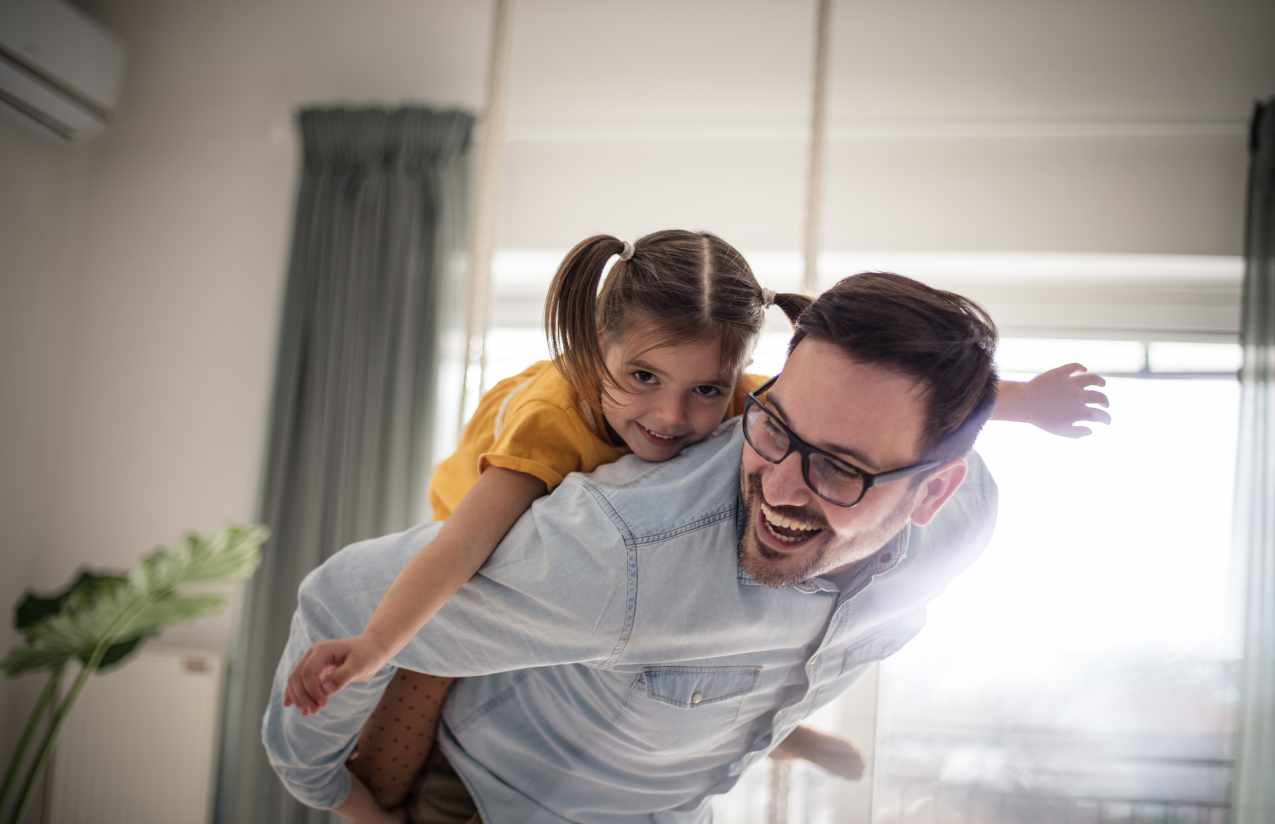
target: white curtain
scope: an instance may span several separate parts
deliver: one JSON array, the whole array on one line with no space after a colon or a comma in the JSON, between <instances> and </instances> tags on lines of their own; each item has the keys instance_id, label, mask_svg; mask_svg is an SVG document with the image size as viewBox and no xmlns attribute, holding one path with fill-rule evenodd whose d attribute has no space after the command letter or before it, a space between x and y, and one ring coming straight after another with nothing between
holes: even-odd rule
<instances>
[{"instance_id":1,"label":"white curtain","mask_svg":"<svg viewBox=\"0 0 1275 824\"><path fill-rule=\"evenodd\" d=\"M1275 586L1275 97L1256 107L1251 130L1248 217L1246 231L1246 259L1241 337L1244 353L1236 492L1235 548L1244 583L1244 643L1241 676L1241 704L1237 719L1237 756L1232 799L1234 824L1268 824L1275 819Z\"/></svg>"}]
</instances>

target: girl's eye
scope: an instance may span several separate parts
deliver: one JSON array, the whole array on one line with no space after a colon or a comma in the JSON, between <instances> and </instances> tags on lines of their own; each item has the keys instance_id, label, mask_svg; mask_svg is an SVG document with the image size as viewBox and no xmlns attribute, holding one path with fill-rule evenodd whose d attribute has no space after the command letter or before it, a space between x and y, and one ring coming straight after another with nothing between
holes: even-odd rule
<instances>
[{"instance_id":1,"label":"girl's eye","mask_svg":"<svg viewBox=\"0 0 1275 824\"><path fill-rule=\"evenodd\" d=\"M656 376L651 372L644 370L633 370L630 375L634 381L642 385L652 385L657 381Z\"/></svg>"},{"instance_id":2,"label":"girl's eye","mask_svg":"<svg viewBox=\"0 0 1275 824\"><path fill-rule=\"evenodd\" d=\"M721 388L713 385L701 385L694 388L693 392L700 397L708 399L713 399L719 397L723 394Z\"/></svg>"}]
</instances>

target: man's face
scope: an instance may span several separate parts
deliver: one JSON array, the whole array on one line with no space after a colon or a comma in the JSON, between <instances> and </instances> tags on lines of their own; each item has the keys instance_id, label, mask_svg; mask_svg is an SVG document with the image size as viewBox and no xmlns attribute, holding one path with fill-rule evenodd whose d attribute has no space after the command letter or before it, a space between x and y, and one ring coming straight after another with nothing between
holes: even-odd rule
<instances>
[{"instance_id":1,"label":"man's face","mask_svg":"<svg viewBox=\"0 0 1275 824\"><path fill-rule=\"evenodd\" d=\"M929 521L964 478L964 461L949 462L917 482L908 477L872 487L856 506L849 508L834 505L817 496L803 480L800 455L794 450L779 464L768 463L745 442L742 455L741 490L747 521L738 551L744 569L758 582L771 586L783 586L842 569L878 550L910 520L920 525ZM914 380L879 367L858 363L832 344L807 338L796 347L776 384L761 397L765 403L798 437L862 470L873 474L908 466L920 460L925 410L923 388Z\"/></svg>"}]
</instances>

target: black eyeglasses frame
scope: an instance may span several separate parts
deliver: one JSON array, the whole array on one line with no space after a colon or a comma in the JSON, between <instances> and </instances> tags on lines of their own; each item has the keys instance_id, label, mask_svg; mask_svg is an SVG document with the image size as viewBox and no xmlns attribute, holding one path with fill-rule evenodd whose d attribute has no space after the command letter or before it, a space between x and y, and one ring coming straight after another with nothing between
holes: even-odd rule
<instances>
[{"instance_id":1,"label":"black eyeglasses frame","mask_svg":"<svg viewBox=\"0 0 1275 824\"><path fill-rule=\"evenodd\" d=\"M879 473L868 472L826 451L812 445L801 438L775 413L770 410L758 397L770 388L781 376L777 374L753 392L746 393L742 425L744 436L750 447L762 458L772 464L780 464L794 451L800 453L803 479L807 486L815 495L833 505L844 508L852 508L861 502L869 490L876 485L904 478L942 465L945 461L939 460L923 461L904 467ZM810 458L811 454L818 454L862 476L864 481L860 494L853 502L847 503L836 500L820 492L810 480ZM788 438L788 448L782 456L774 461L761 452L748 436L747 419L753 407L777 424Z\"/></svg>"}]
</instances>

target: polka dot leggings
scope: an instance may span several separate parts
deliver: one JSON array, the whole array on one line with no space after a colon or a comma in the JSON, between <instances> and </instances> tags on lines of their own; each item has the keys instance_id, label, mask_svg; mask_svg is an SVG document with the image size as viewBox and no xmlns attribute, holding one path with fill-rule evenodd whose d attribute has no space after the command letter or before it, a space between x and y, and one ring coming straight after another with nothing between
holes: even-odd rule
<instances>
[{"instance_id":1,"label":"polka dot leggings","mask_svg":"<svg viewBox=\"0 0 1275 824\"><path fill-rule=\"evenodd\" d=\"M348 767L368 788L378 803L387 810L406 802L417 775L424 766L436 739L442 706L453 679L398 669L373 713L364 724L356 747L348 762Z\"/></svg>"}]
</instances>

